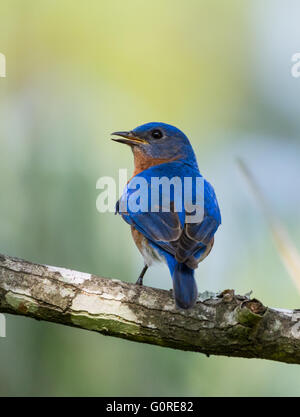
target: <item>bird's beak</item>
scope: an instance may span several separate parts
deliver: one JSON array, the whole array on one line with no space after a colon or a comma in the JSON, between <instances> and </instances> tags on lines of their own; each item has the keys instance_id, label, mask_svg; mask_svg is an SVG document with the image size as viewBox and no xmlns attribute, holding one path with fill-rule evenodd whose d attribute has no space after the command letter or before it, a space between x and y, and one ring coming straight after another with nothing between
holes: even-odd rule
<instances>
[{"instance_id":1,"label":"bird's beak","mask_svg":"<svg viewBox=\"0 0 300 417\"><path fill-rule=\"evenodd\" d=\"M147 142L143 139L140 138L131 131L127 132L128 131L122 131L118 132L111 133L113 134L112 135L120 136L120 138L112 138L112 140L117 142L127 144L132 146L133 145L145 144L149 143Z\"/></svg>"}]
</instances>

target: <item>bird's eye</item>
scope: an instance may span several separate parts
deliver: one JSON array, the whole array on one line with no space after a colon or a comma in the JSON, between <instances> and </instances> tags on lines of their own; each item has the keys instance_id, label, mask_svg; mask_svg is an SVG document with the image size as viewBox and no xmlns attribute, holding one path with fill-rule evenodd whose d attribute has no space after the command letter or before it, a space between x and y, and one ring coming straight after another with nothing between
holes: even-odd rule
<instances>
[{"instance_id":1,"label":"bird's eye","mask_svg":"<svg viewBox=\"0 0 300 417\"><path fill-rule=\"evenodd\" d=\"M161 131L157 129L156 129L151 132L151 136L155 139L159 139L162 138L163 135Z\"/></svg>"}]
</instances>

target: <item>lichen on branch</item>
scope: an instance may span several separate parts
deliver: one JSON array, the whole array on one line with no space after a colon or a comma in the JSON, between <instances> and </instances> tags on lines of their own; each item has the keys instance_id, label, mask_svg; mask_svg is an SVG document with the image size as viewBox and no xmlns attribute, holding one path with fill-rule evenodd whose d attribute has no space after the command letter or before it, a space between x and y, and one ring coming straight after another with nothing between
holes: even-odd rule
<instances>
[{"instance_id":1,"label":"lichen on branch","mask_svg":"<svg viewBox=\"0 0 300 417\"><path fill-rule=\"evenodd\" d=\"M111 279L58 267L36 264L8 256L0 255L0 313L14 314L76 327L130 340L178 349L199 352L209 355L220 355L250 358L269 359L289 363L300 363L300 310L283 310L267 308L259 301L245 296L235 295L233 290L226 290L217 296L205 300L201 297L194 308L188 311L176 309L170 292Z\"/></svg>"}]
</instances>

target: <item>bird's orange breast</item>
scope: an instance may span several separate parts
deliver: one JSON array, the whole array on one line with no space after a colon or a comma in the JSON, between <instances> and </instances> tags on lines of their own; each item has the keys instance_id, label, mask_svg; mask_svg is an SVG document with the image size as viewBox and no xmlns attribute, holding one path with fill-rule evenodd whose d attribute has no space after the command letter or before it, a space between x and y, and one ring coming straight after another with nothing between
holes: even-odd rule
<instances>
[{"instance_id":1,"label":"bird's orange breast","mask_svg":"<svg viewBox=\"0 0 300 417\"><path fill-rule=\"evenodd\" d=\"M140 173L145 170L153 166L168 162L170 162L174 161L178 159L178 157L170 158L172 159L158 158L154 158L141 151L138 147L133 149L134 157L134 170L133 174L131 178L132 178Z\"/></svg>"}]
</instances>

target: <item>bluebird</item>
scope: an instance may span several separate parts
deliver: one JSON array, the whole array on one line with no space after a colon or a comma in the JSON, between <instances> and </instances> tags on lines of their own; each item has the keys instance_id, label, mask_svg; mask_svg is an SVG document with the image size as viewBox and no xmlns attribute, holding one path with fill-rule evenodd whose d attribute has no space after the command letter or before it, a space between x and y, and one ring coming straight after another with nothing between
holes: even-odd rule
<instances>
[{"instance_id":1,"label":"bluebird","mask_svg":"<svg viewBox=\"0 0 300 417\"><path fill-rule=\"evenodd\" d=\"M130 131L113 132L113 135L118 136L114 141L129 145L132 149L134 160L134 170L133 175L116 206L116 211L131 227L132 236L136 245L144 259L144 267L136 283L142 286L144 276L149 266L155 261L165 261L168 266L173 283L173 292L176 306L183 309L192 308L196 302L198 294L194 271L210 252L214 244L214 236L221 223L221 216L216 196L212 185L201 176L194 151L186 135L174 126L164 123L152 122L140 126ZM129 199L132 194L131 184L134 179L144 179L151 188L151 180L155 177L180 178L184 187L184 178L188 177L194 179L199 178L203 179L203 216L196 222L187 221L189 213L183 204L181 210L176 210L174 204L176 192L170 193L170 210L164 212L160 197L158 210L131 210L127 207L125 211L120 211L120 201ZM193 188L193 199L195 199L195 188Z\"/></svg>"}]
</instances>

